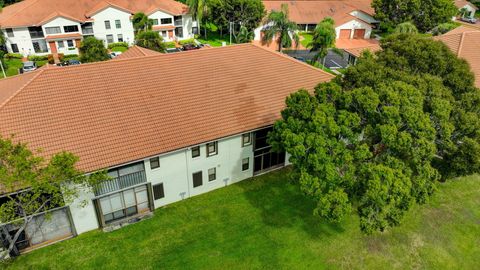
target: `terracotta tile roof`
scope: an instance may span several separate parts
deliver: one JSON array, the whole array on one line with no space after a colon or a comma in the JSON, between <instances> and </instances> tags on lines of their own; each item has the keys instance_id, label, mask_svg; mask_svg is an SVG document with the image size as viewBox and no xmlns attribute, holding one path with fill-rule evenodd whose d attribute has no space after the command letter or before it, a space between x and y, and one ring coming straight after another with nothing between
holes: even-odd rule
<instances>
[{"instance_id":1,"label":"terracotta tile roof","mask_svg":"<svg viewBox=\"0 0 480 270\"><path fill-rule=\"evenodd\" d=\"M139 0L135 1L123 0L110 0L106 1L102 0L24 0L24 1L5 7L0 14L0 25L4 28L9 27L32 26L39 25L57 17L64 17L71 20L82 22L90 21L89 17L96 13L110 6L132 13L139 12L145 12L157 8L173 15L178 15L185 14L188 10L187 6L179 2L172 0Z\"/></svg>"},{"instance_id":2,"label":"terracotta tile roof","mask_svg":"<svg viewBox=\"0 0 480 270\"><path fill-rule=\"evenodd\" d=\"M379 45L379 41L374 39L337 39L336 42L335 46L340 49L347 49L362 48Z\"/></svg>"},{"instance_id":3,"label":"terracotta tile roof","mask_svg":"<svg viewBox=\"0 0 480 270\"><path fill-rule=\"evenodd\" d=\"M349 15L349 13L356 10L360 10L370 15L374 13L374 12L370 5L371 0L344 1L338 0L334 1L316 0L318 1L311 0L273 1L263 0L263 3L267 12L274 10L280 10L282 4L287 4L289 7L289 15L290 19L298 24L316 24L325 18L330 17L334 19L337 26L357 18Z\"/></svg>"},{"instance_id":4,"label":"terracotta tile roof","mask_svg":"<svg viewBox=\"0 0 480 270\"><path fill-rule=\"evenodd\" d=\"M476 10L478 10L478 8L473 4L466 0L455 0L454 3L456 6L456 7L460 9L466 6L467 5L469 5Z\"/></svg>"},{"instance_id":5,"label":"terracotta tile roof","mask_svg":"<svg viewBox=\"0 0 480 270\"><path fill-rule=\"evenodd\" d=\"M82 35L78 33L73 33L69 34L53 35L46 36L45 39L50 40L67 39L69 38L74 39L81 39L82 37Z\"/></svg>"},{"instance_id":6,"label":"terracotta tile roof","mask_svg":"<svg viewBox=\"0 0 480 270\"><path fill-rule=\"evenodd\" d=\"M160 55L162 53L148 49L138 46L135 45L135 46L130 47L129 49L113 59L114 60L118 60L132 58L139 57L156 55Z\"/></svg>"},{"instance_id":7,"label":"terracotta tile roof","mask_svg":"<svg viewBox=\"0 0 480 270\"><path fill-rule=\"evenodd\" d=\"M58 68L44 69L34 75L17 76L10 81L0 80L0 91L4 90L6 85L25 86L21 89L10 86L7 95L17 93L0 107L0 135L16 134L14 139L28 143L32 149L43 149L42 154L47 157L61 150L73 152L80 157L79 168L87 172L175 150L270 125L279 118L287 95L301 88L311 89L319 83L333 79L332 75L286 56L249 44L231 46L103 62Z\"/></svg>"},{"instance_id":8,"label":"terracotta tile roof","mask_svg":"<svg viewBox=\"0 0 480 270\"><path fill-rule=\"evenodd\" d=\"M480 88L480 31L476 30L459 32L463 30L461 29L454 33L449 33L433 38L443 42L459 57L464 58L470 65L472 71L475 75L475 82L476 86Z\"/></svg>"},{"instance_id":9,"label":"terracotta tile roof","mask_svg":"<svg viewBox=\"0 0 480 270\"><path fill-rule=\"evenodd\" d=\"M157 26L153 26L152 29L153 30L174 30L176 27L172 25L155 25Z\"/></svg>"},{"instance_id":10,"label":"terracotta tile roof","mask_svg":"<svg viewBox=\"0 0 480 270\"><path fill-rule=\"evenodd\" d=\"M343 49L347 52L352 55L356 57L358 57L362 54L361 53L367 50L373 53L378 51L382 49L381 48L379 44L375 44L373 45L366 46L364 47L351 48Z\"/></svg>"}]
</instances>

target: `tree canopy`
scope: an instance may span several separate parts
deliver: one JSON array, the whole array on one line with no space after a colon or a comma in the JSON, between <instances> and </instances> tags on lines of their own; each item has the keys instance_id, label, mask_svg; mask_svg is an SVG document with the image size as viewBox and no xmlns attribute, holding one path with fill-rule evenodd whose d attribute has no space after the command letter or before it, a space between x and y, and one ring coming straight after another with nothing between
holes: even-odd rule
<instances>
[{"instance_id":1,"label":"tree canopy","mask_svg":"<svg viewBox=\"0 0 480 270\"><path fill-rule=\"evenodd\" d=\"M139 13L135 13L132 18L132 22L135 33L138 33L144 31L148 31L152 29L153 24L153 20L148 18L148 16L141 12L137 12Z\"/></svg>"},{"instance_id":2,"label":"tree canopy","mask_svg":"<svg viewBox=\"0 0 480 270\"><path fill-rule=\"evenodd\" d=\"M102 40L99 40L93 37L88 37L82 40L79 50L80 52L80 61L85 63L90 62L104 61L110 59L108 53L107 49L106 49Z\"/></svg>"},{"instance_id":3,"label":"tree canopy","mask_svg":"<svg viewBox=\"0 0 480 270\"><path fill-rule=\"evenodd\" d=\"M383 50L374 55L367 53L360 57L357 65L347 69L345 76L317 86L313 95L303 89L287 98L286 109L282 111L282 119L274 125L274 130L269 136L269 141L275 150L286 150L291 156L290 160L294 166L294 175L304 193L317 203L314 213L331 221L339 221L355 209L360 218L360 229L367 233L384 230L400 223L402 217L413 203L424 203L434 191L436 182L447 178L480 172L480 95L473 83L473 76L466 62L457 58L445 45L440 42L410 34L392 35L381 43Z\"/></svg>"},{"instance_id":4,"label":"tree canopy","mask_svg":"<svg viewBox=\"0 0 480 270\"><path fill-rule=\"evenodd\" d=\"M253 32L254 29L258 27L260 23L265 16L265 11L264 6L261 0L209 0L208 3L210 12L207 20L213 23L218 28L221 33L227 33L230 29L230 22L234 23L233 24L232 30L235 35L242 26L249 32Z\"/></svg>"},{"instance_id":5,"label":"tree canopy","mask_svg":"<svg viewBox=\"0 0 480 270\"><path fill-rule=\"evenodd\" d=\"M164 42L163 43L163 38L160 36L158 32L154 31L144 31L138 33L135 38L136 38L136 45L149 49L154 50L160 52L165 52L166 50L166 46Z\"/></svg>"},{"instance_id":6,"label":"tree canopy","mask_svg":"<svg viewBox=\"0 0 480 270\"><path fill-rule=\"evenodd\" d=\"M381 28L393 31L396 25L406 22L412 22L420 32L427 32L440 24L451 21L452 17L456 15L458 11L452 0L373 0L372 5L375 10L375 16L381 23Z\"/></svg>"},{"instance_id":7,"label":"tree canopy","mask_svg":"<svg viewBox=\"0 0 480 270\"><path fill-rule=\"evenodd\" d=\"M396 26L395 31L395 33L399 34L403 33L404 34L417 34L418 32L418 30L414 24L410 22L405 22Z\"/></svg>"},{"instance_id":8,"label":"tree canopy","mask_svg":"<svg viewBox=\"0 0 480 270\"><path fill-rule=\"evenodd\" d=\"M77 198L80 190L94 186L108 178L107 174L102 171L87 176L81 171L74 167L79 158L69 152L61 152L52 156L48 161L29 150L26 144L15 142L10 138L4 138L0 137L0 186L8 200L0 205L0 224L12 222L18 223L19 228L9 242L8 252L12 250L18 238L35 215L57 207L67 205ZM1 256L6 256L3 252Z\"/></svg>"},{"instance_id":9,"label":"tree canopy","mask_svg":"<svg viewBox=\"0 0 480 270\"><path fill-rule=\"evenodd\" d=\"M271 43L275 39L278 45L278 51L282 51L283 48L289 48L293 46L293 45L298 46L299 42L299 37L297 33L297 24L294 22L289 20L289 14L288 5L282 3L280 12L274 10L269 13L264 23L265 27L263 31L262 43Z\"/></svg>"}]
</instances>

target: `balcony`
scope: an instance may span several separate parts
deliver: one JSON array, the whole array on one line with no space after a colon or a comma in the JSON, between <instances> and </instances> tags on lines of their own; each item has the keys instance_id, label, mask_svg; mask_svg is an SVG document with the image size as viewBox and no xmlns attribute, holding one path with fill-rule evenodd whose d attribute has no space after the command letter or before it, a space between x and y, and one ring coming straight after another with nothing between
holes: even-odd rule
<instances>
[{"instance_id":1,"label":"balcony","mask_svg":"<svg viewBox=\"0 0 480 270\"><path fill-rule=\"evenodd\" d=\"M145 171L139 171L133 173L120 176L99 184L94 190L95 195L98 196L115 191L120 190L125 188L147 182Z\"/></svg>"},{"instance_id":2,"label":"balcony","mask_svg":"<svg viewBox=\"0 0 480 270\"><path fill-rule=\"evenodd\" d=\"M183 26L183 23L182 16L174 16L174 26L181 26L179 27Z\"/></svg>"},{"instance_id":3,"label":"balcony","mask_svg":"<svg viewBox=\"0 0 480 270\"><path fill-rule=\"evenodd\" d=\"M82 28L82 34L85 35L92 35L94 33L93 28Z\"/></svg>"}]
</instances>

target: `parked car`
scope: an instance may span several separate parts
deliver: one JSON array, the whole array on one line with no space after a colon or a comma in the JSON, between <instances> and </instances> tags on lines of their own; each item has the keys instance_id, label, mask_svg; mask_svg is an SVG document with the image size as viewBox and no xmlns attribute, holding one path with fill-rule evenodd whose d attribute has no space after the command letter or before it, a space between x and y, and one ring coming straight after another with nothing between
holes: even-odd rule
<instances>
[{"instance_id":1,"label":"parked car","mask_svg":"<svg viewBox=\"0 0 480 270\"><path fill-rule=\"evenodd\" d=\"M166 51L166 53L174 53L182 51L182 49L178 48L167 48Z\"/></svg>"},{"instance_id":2,"label":"parked car","mask_svg":"<svg viewBox=\"0 0 480 270\"><path fill-rule=\"evenodd\" d=\"M26 61L28 62L24 62L22 67L22 71L25 72L29 72L33 71L37 69L37 64L33 61Z\"/></svg>"},{"instance_id":3,"label":"parked car","mask_svg":"<svg viewBox=\"0 0 480 270\"><path fill-rule=\"evenodd\" d=\"M74 59L70 59L66 61L64 61L62 62L57 64L57 66L63 66L78 65L82 63L78 60Z\"/></svg>"},{"instance_id":4,"label":"parked car","mask_svg":"<svg viewBox=\"0 0 480 270\"><path fill-rule=\"evenodd\" d=\"M111 59L112 59L122 54L122 52L117 52L119 51L115 52L111 52L109 55Z\"/></svg>"},{"instance_id":5,"label":"parked car","mask_svg":"<svg viewBox=\"0 0 480 270\"><path fill-rule=\"evenodd\" d=\"M462 21L467 22L473 24L475 24L477 21L477 19L473 18L463 17L459 19Z\"/></svg>"},{"instance_id":6,"label":"parked car","mask_svg":"<svg viewBox=\"0 0 480 270\"><path fill-rule=\"evenodd\" d=\"M186 51L199 49L201 48L193 44L184 44L186 45L182 45L184 46L182 47L184 51Z\"/></svg>"}]
</instances>

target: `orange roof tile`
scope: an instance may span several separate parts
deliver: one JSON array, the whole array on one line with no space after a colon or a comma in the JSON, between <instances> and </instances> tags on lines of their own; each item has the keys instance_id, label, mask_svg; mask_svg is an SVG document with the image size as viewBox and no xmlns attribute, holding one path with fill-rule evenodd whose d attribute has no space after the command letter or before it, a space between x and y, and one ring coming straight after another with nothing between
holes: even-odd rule
<instances>
[{"instance_id":1,"label":"orange roof tile","mask_svg":"<svg viewBox=\"0 0 480 270\"><path fill-rule=\"evenodd\" d=\"M378 51L382 49L381 48L379 44L373 44L375 45L364 46L366 47L349 48L343 49L347 52L352 55L356 57L358 57L360 56L362 52L367 51L367 50L373 53Z\"/></svg>"},{"instance_id":2,"label":"orange roof tile","mask_svg":"<svg viewBox=\"0 0 480 270\"><path fill-rule=\"evenodd\" d=\"M466 0L455 0L454 3L456 6L456 7L460 9L466 6L467 5L469 5L476 10L478 10L478 8L473 4Z\"/></svg>"},{"instance_id":3,"label":"orange roof tile","mask_svg":"<svg viewBox=\"0 0 480 270\"><path fill-rule=\"evenodd\" d=\"M450 33L443 34L445 35L435 37L434 39L439 40L445 43L458 57L463 58L468 62L472 71L475 75L475 82L476 86L480 88L480 31L476 30L459 32L463 30L462 29L452 34Z\"/></svg>"},{"instance_id":4,"label":"orange roof tile","mask_svg":"<svg viewBox=\"0 0 480 270\"><path fill-rule=\"evenodd\" d=\"M0 24L3 28L8 27L34 26L39 25L57 17L64 17L71 20L83 22L90 21L89 17L96 13L110 6L119 9L132 13L139 12L145 12L155 7L174 15L178 15L185 14L189 10L187 6L179 2L172 0L143 0L139 1L119 0L110 0L106 1L100 0L24 0L24 1L5 7L0 14Z\"/></svg>"},{"instance_id":5,"label":"orange roof tile","mask_svg":"<svg viewBox=\"0 0 480 270\"><path fill-rule=\"evenodd\" d=\"M136 45L129 48L129 49L118 56L114 58L114 60L118 60L131 58L147 56L156 55L162 54L159 52L148 49Z\"/></svg>"},{"instance_id":6,"label":"orange roof tile","mask_svg":"<svg viewBox=\"0 0 480 270\"><path fill-rule=\"evenodd\" d=\"M280 116L280 111L284 108L287 95L301 88L311 89L319 83L333 79L332 75L286 56L249 44L243 44L223 47L102 62L42 70L33 75L27 74L6 80L0 80L0 91L4 91L6 85L10 85L0 108L0 135L16 134L14 139L28 143L32 149L42 148L46 157L62 150L73 152L80 157L78 167L86 171L92 171L206 142L273 124Z\"/></svg>"},{"instance_id":7,"label":"orange roof tile","mask_svg":"<svg viewBox=\"0 0 480 270\"><path fill-rule=\"evenodd\" d=\"M152 27L152 30L157 30L155 31L164 30L174 30L176 27L172 25L156 25Z\"/></svg>"},{"instance_id":8,"label":"orange roof tile","mask_svg":"<svg viewBox=\"0 0 480 270\"><path fill-rule=\"evenodd\" d=\"M357 1L337 0L330 1L324 0L293 0L291 1L263 0L263 4L268 12L272 10L280 10L282 4L287 4L289 7L289 19L299 24L317 24L326 17L330 17L334 19L337 26L356 18L357 17L350 16L349 13L356 10L360 10L370 15L374 13L374 12L370 5L371 0L355 0Z\"/></svg>"},{"instance_id":9,"label":"orange roof tile","mask_svg":"<svg viewBox=\"0 0 480 270\"><path fill-rule=\"evenodd\" d=\"M73 33L69 34L53 35L46 36L45 39L50 40L67 39L69 38L74 39L81 39L82 37L82 35L78 33Z\"/></svg>"},{"instance_id":10,"label":"orange roof tile","mask_svg":"<svg viewBox=\"0 0 480 270\"><path fill-rule=\"evenodd\" d=\"M367 47L379 45L379 41L374 39L337 39L335 45L337 48L342 49L363 48Z\"/></svg>"}]
</instances>

